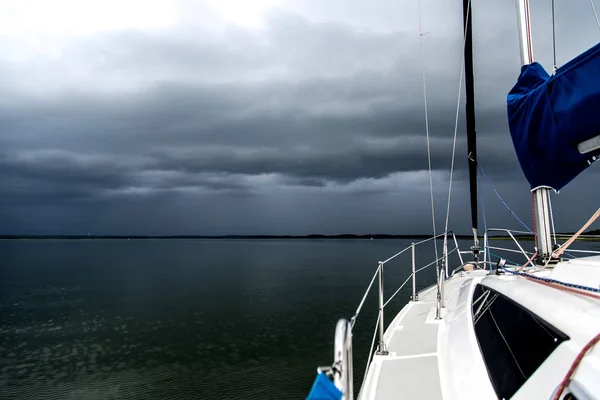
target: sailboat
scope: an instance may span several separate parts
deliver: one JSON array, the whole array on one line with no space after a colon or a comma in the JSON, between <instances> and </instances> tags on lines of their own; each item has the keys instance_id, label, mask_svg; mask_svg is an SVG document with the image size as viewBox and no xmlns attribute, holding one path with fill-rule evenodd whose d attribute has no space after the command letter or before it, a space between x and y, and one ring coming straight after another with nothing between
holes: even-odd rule
<instances>
[{"instance_id":1,"label":"sailboat","mask_svg":"<svg viewBox=\"0 0 600 400\"><path fill-rule=\"evenodd\" d=\"M466 106L473 245L469 250L460 251L455 235L449 231L412 245L380 263L354 316L349 319L340 319L335 328L333 364L319 369L308 399L355 399L352 342L354 324L370 289L378 286L378 319L364 378L358 394L359 400L406 399L600 399L600 292L600 255L567 258L567 250L600 214L600 209L568 240L560 245L552 243L551 232L552 210L549 201L550 190L559 191L600 156L600 43L549 74L533 58L529 0L516 0L522 68L516 83L507 95L507 111L511 136L522 169L531 186L534 212L534 250L528 253L517 239L521 232L504 229L485 229L482 249L479 244L477 217L477 155L476 150L470 0L463 0L464 46L464 70L466 82ZM385 329L384 318L383 273L385 263L403 253L412 254L412 273L398 290L412 281L412 297ZM435 260L437 283L421 291L416 290L416 274L415 246L444 239L444 254ZM503 258L492 259L490 249L501 250L486 239L498 231L515 243L504 250L519 253L523 262L509 266ZM456 266L449 266L448 257L454 251L460 261ZM448 242L456 246L448 252Z\"/></svg>"}]
</instances>

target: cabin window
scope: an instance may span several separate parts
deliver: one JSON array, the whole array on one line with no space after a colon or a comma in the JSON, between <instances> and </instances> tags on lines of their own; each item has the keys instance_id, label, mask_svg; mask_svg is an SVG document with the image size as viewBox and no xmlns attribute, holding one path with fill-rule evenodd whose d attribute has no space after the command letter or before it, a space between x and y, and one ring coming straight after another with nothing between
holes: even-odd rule
<instances>
[{"instance_id":1,"label":"cabin window","mask_svg":"<svg viewBox=\"0 0 600 400\"><path fill-rule=\"evenodd\" d=\"M483 285L477 285L474 292L472 305L474 329L490 379L499 399L510 399L527 380L557 347L569 337L526 309L507 297Z\"/></svg>"}]
</instances>

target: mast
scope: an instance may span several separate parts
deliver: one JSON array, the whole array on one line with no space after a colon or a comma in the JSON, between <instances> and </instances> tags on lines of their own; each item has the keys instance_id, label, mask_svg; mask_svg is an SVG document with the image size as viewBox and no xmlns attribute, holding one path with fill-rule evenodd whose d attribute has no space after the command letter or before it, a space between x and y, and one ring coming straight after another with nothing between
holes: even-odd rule
<instances>
[{"instance_id":1,"label":"mast","mask_svg":"<svg viewBox=\"0 0 600 400\"><path fill-rule=\"evenodd\" d=\"M531 64L534 60L533 54L532 37L530 15L529 0L516 0L518 21L519 39L521 62L522 65Z\"/></svg>"},{"instance_id":2,"label":"mast","mask_svg":"<svg viewBox=\"0 0 600 400\"><path fill-rule=\"evenodd\" d=\"M538 262L543 263L551 256L552 251L552 247L549 216L550 212L548 199L549 195L549 187L539 187L532 190L533 196L533 214L535 222L536 236L536 246L538 253ZM529 0L516 0L518 21L520 52L522 65L530 64L534 62L530 14Z\"/></svg>"},{"instance_id":3,"label":"mast","mask_svg":"<svg viewBox=\"0 0 600 400\"><path fill-rule=\"evenodd\" d=\"M465 38L464 49L465 71L466 101L466 119L467 141L470 188L471 221L474 241L473 252L474 261L478 263L479 253L479 247L477 234L478 224L477 197L477 159L476 136L475 114L474 93L473 59L472 40L472 31L471 0L463 0L463 23Z\"/></svg>"}]
</instances>

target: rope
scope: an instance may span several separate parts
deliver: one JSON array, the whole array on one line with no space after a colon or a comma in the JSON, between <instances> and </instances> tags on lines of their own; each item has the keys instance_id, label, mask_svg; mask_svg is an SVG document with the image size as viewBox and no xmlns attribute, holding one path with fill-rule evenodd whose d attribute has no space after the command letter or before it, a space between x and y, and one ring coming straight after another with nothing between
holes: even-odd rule
<instances>
[{"instance_id":1,"label":"rope","mask_svg":"<svg viewBox=\"0 0 600 400\"><path fill-rule=\"evenodd\" d=\"M498 198L501 202L507 209L515 218L528 232L533 233L534 233L515 213L502 198L483 169L479 163L477 163L477 166Z\"/></svg>"},{"instance_id":2,"label":"rope","mask_svg":"<svg viewBox=\"0 0 600 400\"><path fill-rule=\"evenodd\" d=\"M517 271L521 271L526 268L526 266L532 262L538 254L538 251L536 251L530 259L517 270Z\"/></svg>"},{"instance_id":3,"label":"rope","mask_svg":"<svg viewBox=\"0 0 600 400\"><path fill-rule=\"evenodd\" d=\"M596 12L593 0L590 0L590 4L592 8L592 10L596 20L598 28L600 29L600 21Z\"/></svg>"},{"instance_id":4,"label":"rope","mask_svg":"<svg viewBox=\"0 0 600 400\"><path fill-rule=\"evenodd\" d=\"M430 139L429 133L428 112L427 101L426 80L423 45L422 16L421 18L421 0L419 0L418 3L419 25L420 45L421 64L423 88L425 115L425 124L426 132L427 150L429 174L432 217L433 233L434 238L436 235L435 212L434 202L433 185L431 162ZM438 257L437 240L434 240L434 247L436 259L437 261ZM436 261L436 271L439 268Z\"/></svg>"},{"instance_id":5,"label":"rope","mask_svg":"<svg viewBox=\"0 0 600 400\"><path fill-rule=\"evenodd\" d=\"M552 20L552 35L553 57L553 74L555 74L557 69L556 52L556 47L555 26L555 2L556 1L552 0L551 8Z\"/></svg>"},{"instance_id":6,"label":"rope","mask_svg":"<svg viewBox=\"0 0 600 400\"><path fill-rule=\"evenodd\" d=\"M562 254L566 254L568 257L572 258L576 258L578 257L566 251Z\"/></svg>"},{"instance_id":7,"label":"rope","mask_svg":"<svg viewBox=\"0 0 600 400\"><path fill-rule=\"evenodd\" d=\"M559 400L563 391L565 390L569 383L576 369L577 369L583 358L590 349L600 341L600 333L599 333L587 343L580 352L575 359L567 373L563 379L558 389L553 398L553 400Z\"/></svg>"},{"instance_id":8,"label":"rope","mask_svg":"<svg viewBox=\"0 0 600 400\"><path fill-rule=\"evenodd\" d=\"M484 200L480 177L481 176L477 175L477 179L478 189L481 206L482 215L483 219L484 227L484 232L488 233L487 232L487 222L486 217ZM485 238L484 246L486 253L487 251L487 258L491 263L491 256L488 244L488 238L486 233Z\"/></svg>"},{"instance_id":9,"label":"rope","mask_svg":"<svg viewBox=\"0 0 600 400\"><path fill-rule=\"evenodd\" d=\"M555 258L559 257L588 227L600 216L600 207L579 231L572 236L565 244L555 251L553 252L552 257Z\"/></svg>"},{"instance_id":10,"label":"rope","mask_svg":"<svg viewBox=\"0 0 600 400\"><path fill-rule=\"evenodd\" d=\"M363 380L366 379L367 375L370 365L373 354L373 350L376 337L378 328L379 322L381 315L382 314L378 313L377 322L376 320L375 328L369 353L368 361L367 362L365 371L363 376Z\"/></svg>"},{"instance_id":11,"label":"rope","mask_svg":"<svg viewBox=\"0 0 600 400\"><path fill-rule=\"evenodd\" d=\"M406 279L388 300L383 304L383 308L385 308L387 305L399 292L413 276L412 272Z\"/></svg>"},{"instance_id":12,"label":"rope","mask_svg":"<svg viewBox=\"0 0 600 400\"><path fill-rule=\"evenodd\" d=\"M555 227L553 215L553 212L551 200L551 194L549 190L548 192L548 196L549 208L551 223L553 237L554 245L558 244L557 243Z\"/></svg>"},{"instance_id":13,"label":"rope","mask_svg":"<svg viewBox=\"0 0 600 400\"><path fill-rule=\"evenodd\" d=\"M536 281L538 283L553 287L562 290L568 291L582 295L600 299L600 295L594 294L595 293L600 293L600 289L597 288L560 281L550 278L546 278L537 276L530 274L518 271L513 271L500 267L504 271L516 275L522 276L528 279Z\"/></svg>"},{"instance_id":14,"label":"rope","mask_svg":"<svg viewBox=\"0 0 600 400\"><path fill-rule=\"evenodd\" d=\"M382 264L379 264L379 265L364 295L360 303L359 304L355 313L352 317L350 321L351 329L353 329L356 322L356 320L363 306L371 288L376 278L377 278Z\"/></svg>"}]
</instances>

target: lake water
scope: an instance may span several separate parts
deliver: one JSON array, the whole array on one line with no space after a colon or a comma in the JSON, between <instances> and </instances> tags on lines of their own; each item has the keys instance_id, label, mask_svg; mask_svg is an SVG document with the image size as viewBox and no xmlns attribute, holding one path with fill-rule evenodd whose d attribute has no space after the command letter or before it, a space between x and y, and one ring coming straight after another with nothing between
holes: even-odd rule
<instances>
[{"instance_id":1,"label":"lake water","mask_svg":"<svg viewBox=\"0 0 600 400\"><path fill-rule=\"evenodd\" d=\"M0 395L5 399L304 399L308 393L318 366L332 363L333 333L337 319L352 316L380 260L386 259L411 243L405 240L34 240L10 241L0 241ZM373 290L358 319L354 334L355 388L360 386L376 318L376 294ZM386 265L385 275L386 298L410 275L410 251ZM387 323L410 297L410 283L395 298L386 309ZM420 267L433 260L432 242L418 248L417 262ZM419 274L418 287L422 288L434 282L436 272L430 267Z\"/></svg>"}]
</instances>

